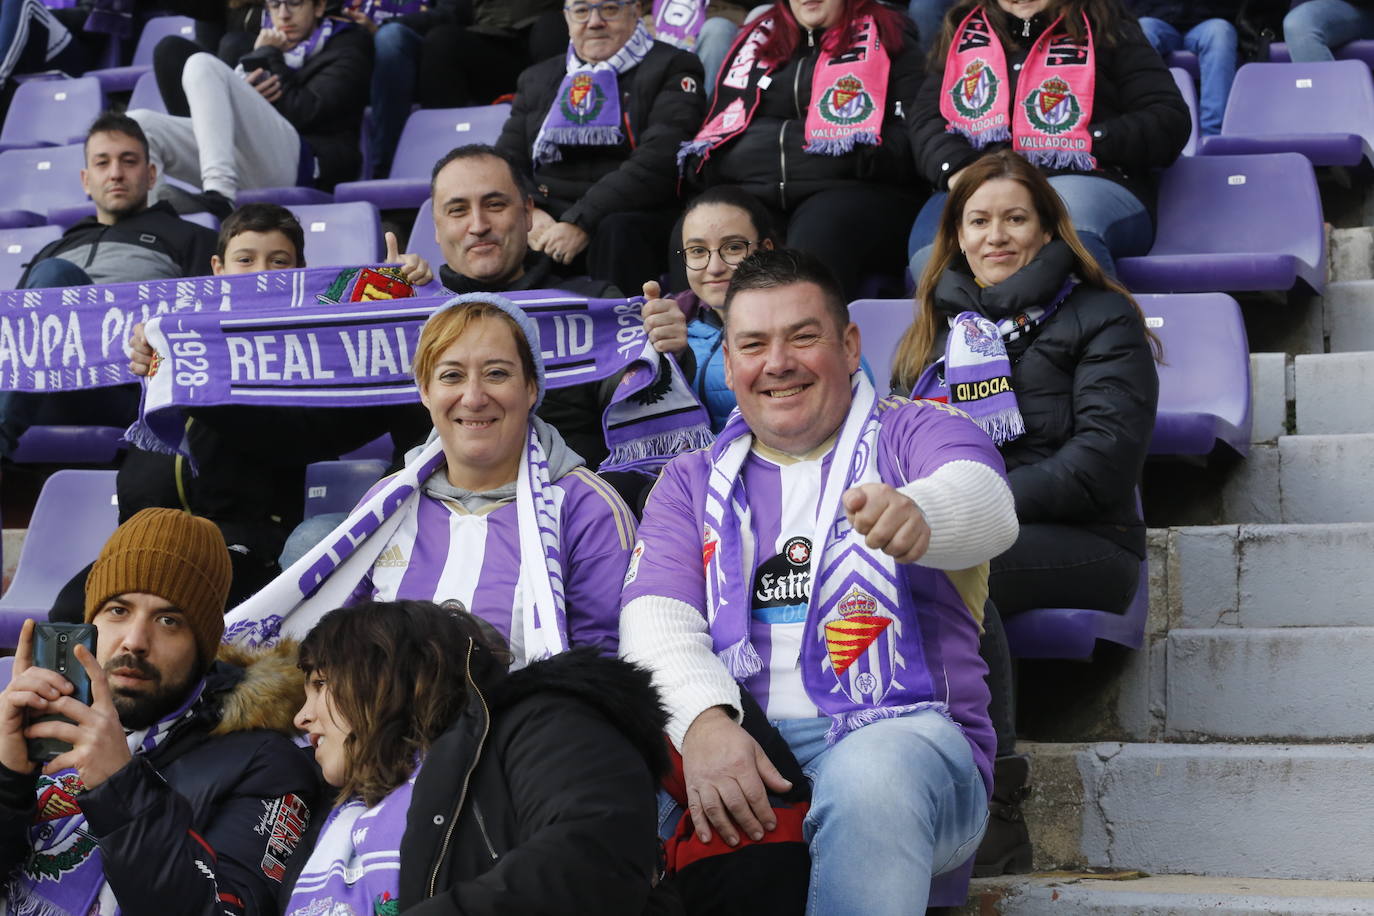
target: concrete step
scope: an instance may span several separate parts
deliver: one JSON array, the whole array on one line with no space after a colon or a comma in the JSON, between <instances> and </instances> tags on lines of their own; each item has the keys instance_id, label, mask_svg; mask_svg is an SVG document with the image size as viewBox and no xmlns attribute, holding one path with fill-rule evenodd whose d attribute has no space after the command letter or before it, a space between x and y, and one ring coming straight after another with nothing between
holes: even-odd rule
<instances>
[{"instance_id":1,"label":"concrete step","mask_svg":"<svg viewBox=\"0 0 1374 916\"><path fill-rule=\"evenodd\" d=\"M1374 433L1281 436L1275 445L1254 445L1248 458L1238 464L1223 484L1217 520L1224 523L1322 523L1374 521Z\"/></svg>"},{"instance_id":2,"label":"concrete step","mask_svg":"<svg viewBox=\"0 0 1374 916\"><path fill-rule=\"evenodd\" d=\"M1289 407L1293 400L1294 380L1293 362L1286 353L1252 353L1250 357L1252 420L1251 442L1273 442L1279 437L1291 433Z\"/></svg>"},{"instance_id":3,"label":"concrete step","mask_svg":"<svg viewBox=\"0 0 1374 916\"><path fill-rule=\"evenodd\" d=\"M1328 237L1328 276L1331 281L1346 282L1374 279L1374 228L1364 226L1353 228L1332 229Z\"/></svg>"},{"instance_id":4,"label":"concrete step","mask_svg":"<svg viewBox=\"0 0 1374 916\"><path fill-rule=\"evenodd\" d=\"M1367 396L1374 388L1374 350L1296 356L1294 362L1295 431L1299 435L1317 435L1374 432L1374 399Z\"/></svg>"},{"instance_id":5,"label":"concrete step","mask_svg":"<svg viewBox=\"0 0 1374 916\"><path fill-rule=\"evenodd\" d=\"M1141 916L1181 916L1217 912L1239 914L1374 914L1374 883L1209 877L1186 875L1149 876L1124 880L1098 880L1059 874L979 880L972 881L969 903L953 912L963 916Z\"/></svg>"},{"instance_id":6,"label":"concrete step","mask_svg":"<svg viewBox=\"0 0 1374 916\"><path fill-rule=\"evenodd\" d=\"M1330 352L1364 351L1374 349L1374 281L1369 278L1368 268L1364 268L1366 276L1328 284L1322 298L1323 330Z\"/></svg>"},{"instance_id":7,"label":"concrete step","mask_svg":"<svg viewBox=\"0 0 1374 916\"><path fill-rule=\"evenodd\" d=\"M1023 741L1020 748L1032 755L1034 790L1024 809L1036 848L1037 869L1085 866L1142 870L1154 874L1244 875L1259 878L1367 881L1374 879L1374 859L1367 854L1374 841L1374 819L1369 818L1362 801L1374 787L1374 745L1181 744L1040 744Z\"/></svg>"}]
</instances>

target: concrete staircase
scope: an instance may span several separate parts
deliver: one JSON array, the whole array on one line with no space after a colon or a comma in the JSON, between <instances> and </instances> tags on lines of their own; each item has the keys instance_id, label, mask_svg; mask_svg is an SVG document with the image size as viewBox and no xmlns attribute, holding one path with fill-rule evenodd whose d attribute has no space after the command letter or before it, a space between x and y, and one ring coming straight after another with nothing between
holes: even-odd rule
<instances>
[{"instance_id":1,"label":"concrete staircase","mask_svg":"<svg viewBox=\"0 0 1374 916\"><path fill-rule=\"evenodd\" d=\"M1038 875L975 881L966 914L996 914L1374 913L1374 820L1364 806L1374 787L1374 229L1336 230L1332 248L1333 281L1325 297L1287 306L1305 311L1284 316L1283 351L1252 355L1256 440L1249 459L1224 468L1173 468L1146 474L1146 513L1170 526L1151 529L1151 617L1145 646L1138 652L1106 652L1090 663L1025 662L1020 672L1022 749L1033 755L1035 792L1025 807L1036 845ZM1246 305L1253 346L1266 338L1266 306ZM1120 880L1096 880L1093 870Z\"/></svg>"}]
</instances>

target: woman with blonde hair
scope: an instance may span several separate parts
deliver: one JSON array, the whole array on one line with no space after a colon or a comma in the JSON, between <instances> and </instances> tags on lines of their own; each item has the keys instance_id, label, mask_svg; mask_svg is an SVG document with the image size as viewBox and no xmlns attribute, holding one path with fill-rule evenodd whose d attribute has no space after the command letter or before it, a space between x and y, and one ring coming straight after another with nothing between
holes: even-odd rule
<instances>
[{"instance_id":1,"label":"woman with blonde hair","mask_svg":"<svg viewBox=\"0 0 1374 916\"><path fill-rule=\"evenodd\" d=\"M1015 738L1010 699L1010 663L998 614L1008 616L1036 607L1077 607L1124 613L1134 595L1145 550L1145 529L1134 497L1153 428L1158 389L1154 360L1160 349L1132 296L1101 269L1080 240L1062 200L1038 168L1008 149L969 164L942 211L931 257L918 283L915 320L899 344L894 369L895 386L918 397L939 397L964 410L995 439L1004 458L1020 524L1017 543L991 562L989 611L982 653L989 664L999 751L989 833L980 852L980 871L997 874L1008 868L1030 869L1029 840L1014 808L1027 773L1024 760L1010 756Z\"/></svg>"}]
</instances>

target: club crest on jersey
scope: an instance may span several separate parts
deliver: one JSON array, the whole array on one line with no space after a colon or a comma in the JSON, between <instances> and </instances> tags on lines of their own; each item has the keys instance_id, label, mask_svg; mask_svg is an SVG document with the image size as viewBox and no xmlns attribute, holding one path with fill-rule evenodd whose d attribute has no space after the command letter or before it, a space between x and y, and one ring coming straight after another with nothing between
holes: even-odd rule
<instances>
[{"instance_id":1,"label":"club crest on jersey","mask_svg":"<svg viewBox=\"0 0 1374 916\"><path fill-rule=\"evenodd\" d=\"M1032 125L1039 130L1051 135L1055 135L1069 131L1077 125L1082 115L1081 105L1065 80L1058 77L1051 77L1043 82L1040 87L1031 92L1024 101L1024 109Z\"/></svg>"},{"instance_id":2,"label":"club crest on jersey","mask_svg":"<svg viewBox=\"0 0 1374 916\"><path fill-rule=\"evenodd\" d=\"M838 79L833 86L825 91L820 101L820 112L825 120L835 124L847 126L861 122L871 114L874 108L872 96L864 89L861 79L852 75L847 75Z\"/></svg>"},{"instance_id":3,"label":"club crest on jersey","mask_svg":"<svg viewBox=\"0 0 1374 916\"><path fill-rule=\"evenodd\" d=\"M969 119L981 118L989 112L996 102L999 92L999 80L982 58L977 58L968 64L963 74L949 91L950 96L956 110L962 116Z\"/></svg>"},{"instance_id":4,"label":"club crest on jersey","mask_svg":"<svg viewBox=\"0 0 1374 916\"><path fill-rule=\"evenodd\" d=\"M584 125L594 120L600 113L606 101L605 95L600 86L595 83L590 73L576 73L573 77L566 96L559 103L561 112L566 119L573 124Z\"/></svg>"},{"instance_id":5,"label":"club crest on jersey","mask_svg":"<svg viewBox=\"0 0 1374 916\"><path fill-rule=\"evenodd\" d=\"M789 562L795 566L808 566L811 558L811 544L808 538L802 537L794 537L787 542L783 552Z\"/></svg>"},{"instance_id":6,"label":"club crest on jersey","mask_svg":"<svg viewBox=\"0 0 1374 916\"><path fill-rule=\"evenodd\" d=\"M820 637L825 641L828 660L842 691L855 703L877 705L891 687L896 668L900 662L896 652L895 637L899 634L900 623L868 592L855 583L838 602L821 625Z\"/></svg>"}]
</instances>

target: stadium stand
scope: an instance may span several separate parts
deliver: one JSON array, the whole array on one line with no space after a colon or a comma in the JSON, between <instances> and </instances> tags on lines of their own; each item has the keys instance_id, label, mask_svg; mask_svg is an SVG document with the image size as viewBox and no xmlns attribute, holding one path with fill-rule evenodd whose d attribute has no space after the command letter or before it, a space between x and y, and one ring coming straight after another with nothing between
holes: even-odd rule
<instances>
[{"instance_id":1,"label":"stadium stand","mask_svg":"<svg viewBox=\"0 0 1374 916\"><path fill-rule=\"evenodd\" d=\"M48 225L0 230L0 289L11 289L15 288L24 268L35 253L48 243L60 237L62 230L57 226Z\"/></svg>"},{"instance_id":2,"label":"stadium stand","mask_svg":"<svg viewBox=\"0 0 1374 916\"><path fill-rule=\"evenodd\" d=\"M349 266L375 261L383 255L381 224L377 208L369 203L357 201L346 203L286 205L299 219L306 235L306 249L309 253L309 263L313 266Z\"/></svg>"},{"instance_id":3,"label":"stadium stand","mask_svg":"<svg viewBox=\"0 0 1374 916\"><path fill-rule=\"evenodd\" d=\"M105 95L99 82L89 77L73 79L34 81L20 85L15 92L0 132L0 150L60 146L84 141L87 126L105 109Z\"/></svg>"},{"instance_id":4,"label":"stadium stand","mask_svg":"<svg viewBox=\"0 0 1374 916\"><path fill-rule=\"evenodd\" d=\"M152 73L153 51L159 41L170 35L177 35L191 40L195 39L195 21L187 16L156 16L149 20L141 31L130 65L117 66L88 71L87 76L97 79L105 92L110 93L131 91L143 76Z\"/></svg>"},{"instance_id":5,"label":"stadium stand","mask_svg":"<svg viewBox=\"0 0 1374 916\"><path fill-rule=\"evenodd\" d=\"M0 186L0 228L9 228L42 225L49 222L49 211L66 207L85 207L89 202L77 176L85 164L82 144L26 150L12 150L0 153L0 172L6 179Z\"/></svg>"},{"instance_id":6,"label":"stadium stand","mask_svg":"<svg viewBox=\"0 0 1374 916\"><path fill-rule=\"evenodd\" d=\"M1190 111L1191 127L1189 138L1180 155L1185 156L1192 156L1197 154L1200 135L1198 97L1195 80L1185 69L1171 66L1170 71Z\"/></svg>"},{"instance_id":7,"label":"stadium stand","mask_svg":"<svg viewBox=\"0 0 1374 916\"><path fill-rule=\"evenodd\" d=\"M306 494L304 517L308 518L327 513L345 513L351 510L368 489L387 471L387 461L379 459L360 459L318 462L307 465L305 478Z\"/></svg>"}]
</instances>

